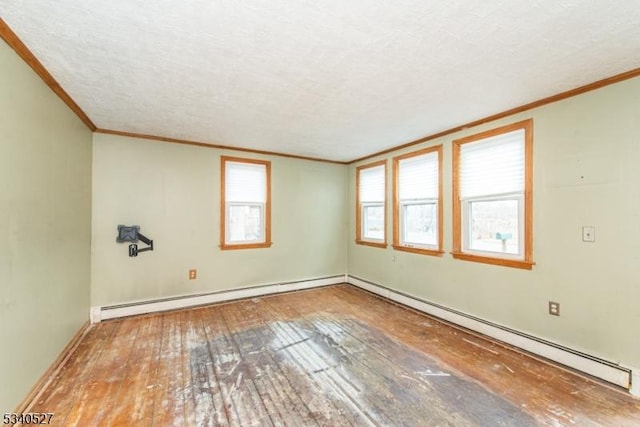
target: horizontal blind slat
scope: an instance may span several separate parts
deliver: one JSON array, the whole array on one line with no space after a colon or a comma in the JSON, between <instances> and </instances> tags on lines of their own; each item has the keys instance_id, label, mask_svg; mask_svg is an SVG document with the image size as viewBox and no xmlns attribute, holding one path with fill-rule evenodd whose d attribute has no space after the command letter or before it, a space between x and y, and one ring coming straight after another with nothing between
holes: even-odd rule
<instances>
[{"instance_id":1,"label":"horizontal blind slat","mask_svg":"<svg viewBox=\"0 0 640 427\"><path fill-rule=\"evenodd\" d=\"M225 198L227 202L251 202L266 203L266 166L262 164L231 162L225 162Z\"/></svg>"},{"instance_id":2,"label":"horizontal blind slat","mask_svg":"<svg viewBox=\"0 0 640 427\"><path fill-rule=\"evenodd\" d=\"M461 198L475 197L490 194L497 194L519 192L524 191L524 144L524 129L514 131L488 138L460 145L460 194Z\"/></svg>"},{"instance_id":3,"label":"horizontal blind slat","mask_svg":"<svg viewBox=\"0 0 640 427\"><path fill-rule=\"evenodd\" d=\"M426 154L403 159L398 162L399 172L399 196L400 200L438 198L438 154L434 152Z\"/></svg>"},{"instance_id":4,"label":"horizontal blind slat","mask_svg":"<svg viewBox=\"0 0 640 427\"><path fill-rule=\"evenodd\" d=\"M360 175L359 180L359 196L360 202L384 202L385 198L385 168L383 164L379 166L377 166L359 170Z\"/></svg>"}]
</instances>

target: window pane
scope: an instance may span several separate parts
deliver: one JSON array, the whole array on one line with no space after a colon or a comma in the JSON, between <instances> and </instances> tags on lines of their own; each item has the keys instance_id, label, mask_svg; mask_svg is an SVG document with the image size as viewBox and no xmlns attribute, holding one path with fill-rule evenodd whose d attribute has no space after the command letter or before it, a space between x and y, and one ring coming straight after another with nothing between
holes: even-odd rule
<instances>
[{"instance_id":1,"label":"window pane","mask_svg":"<svg viewBox=\"0 0 640 427\"><path fill-rule=\"evenodd\" d=\"M363 237L369 239L384 240L384 205L366 205L362 207L363 223Z\"/></svg>"},{"instance_id":2,"label":"window pane","mask_svg":"<svg viewBox=\"0 0 640 427\"><path fill-rule=\"evenodd\" d=\"M402 244L409 245L437 245L437 203L422 203L420 204L408 204L402 205Z\"/></svg>"},{"instance_id":3,"label":"window pane","mask_svg":"<svg viewBox=\"0 0 640 427\"><path fill-rule=\"evenodd\" d=\"M240 242L265 242L264 238L262 234L263 226L263 214L262 216L263 209L261 205L235 205L229 205L228 219L228 236L227 243Z\"/></svg>"},{"instance_id":4,"label":"window pane","mask_svg":"<svg viewBox=\"0 0 640 427\"><path fill-rule=\"evenodd\" d=\"M518 206L519 204L517 199L513 200L473 201L469 202L469 214L471 229L469 240L469 249L473 250L488 251L500 253L515 254L519 254L519 217Z\"/></svg>"}]
</instances>

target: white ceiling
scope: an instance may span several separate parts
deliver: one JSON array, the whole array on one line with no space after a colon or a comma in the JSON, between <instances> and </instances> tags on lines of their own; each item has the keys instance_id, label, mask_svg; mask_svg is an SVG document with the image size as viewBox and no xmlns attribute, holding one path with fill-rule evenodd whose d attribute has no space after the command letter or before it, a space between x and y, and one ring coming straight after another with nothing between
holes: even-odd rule
<instances>
[{"instance_id":1,"label":"white ceiling","mask_svg":"<svg viewBox=\"0 0 640 427\"><path fill-rule=\"evenodd\" d=\"M0 15L99 128L345 161L351 160L635 68L640 67L640 2L636 0L450 0L446 1L376 0L153 0L0 0Z\"/></svg>"}]
</instances>

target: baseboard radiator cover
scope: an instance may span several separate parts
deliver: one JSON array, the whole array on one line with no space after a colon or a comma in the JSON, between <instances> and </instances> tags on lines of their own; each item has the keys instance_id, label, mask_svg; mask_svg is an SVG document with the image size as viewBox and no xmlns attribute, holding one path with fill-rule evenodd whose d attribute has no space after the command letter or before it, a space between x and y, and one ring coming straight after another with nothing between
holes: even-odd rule
<instances>
[{"instance_id":1,"label":"baseboard radiator cover","mask_svg":"<svg viewBox=\"0 0 640 427\"><path fill-rule=\"evenodd\" d=\"M97 323L104 320L179 309L261 296L333 285L347 282L347 275L340 274L332 276L310 279L245 287L206 293L177 296L150 300L146 300L123 304L93 307L90 310L91 323Z\"/></svg>"},{"instance_id":2,"label":"baseboard radiator cover","mask_svg":"<svg viewBox=\"0 0 640 427\"><path fill-rule=\"evenodd\" d=\"M530 335L429 301L375 283L349 274L347 283L393 301L441 319L451 323L519 348L533 354L582 372L628 390L635 397L640 397L640 369L630 368Z\"/></svg>"}]
</instances>

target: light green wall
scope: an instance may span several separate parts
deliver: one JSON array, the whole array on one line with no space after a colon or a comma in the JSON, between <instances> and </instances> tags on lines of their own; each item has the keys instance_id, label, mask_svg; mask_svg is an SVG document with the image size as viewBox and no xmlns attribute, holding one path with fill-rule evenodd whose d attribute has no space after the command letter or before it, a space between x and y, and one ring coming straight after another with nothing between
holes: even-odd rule
<instances>
[{"instance_id":1,"label":"light green wall","mask_svg":"<svg viewBox=\"0 0 640 427\"><path fill-rule=\"evenodd\" d=\"M95 133L93 143L93 177L92 306L98 306L178 295L208 292L264 284L341 274L346 273L346 166L279 157L257 155L192 146L157 142ZM274 243L271 248L221 251L219 245L220 158L221 154L270 160L272 165L272 239ZM141 232L154 240L155 251L142 253L136 258L128 258L127 245L115 243L118 224L141 225ZM198 280L189 281L187 275L190 268L198 269Z\"/></svg>"},{"instance_id":2,"label":"light green wall","mask_svg":"<svg viewBox=\"0 0 640 427\"><path fill-rule=\"evenodd\" d=\"M640 366L640 340L637 335L640 316L640 77L530 111L371 160L386 158L427 146L444 144L444 242L446 254L441 258L355 245L355 164L349 168L349 225L348 269L350 274L561 344L631 366ZM526 118L534 119L534 268L528 271L452 259L451 182L452 178L451 140ZM596 226L596 243L584 243L581 239L581 227L585 225ZM561 302L561 317L547 315L548 300ZM391 180L391 160L387 168ZM387 234L391 236L391 220Z\"/></svg>"},{"instance_id":3,"label":"light green wall","mask_svg":"<svg viewBox=\"0 0 640 427\"><path fill-rule=\"evenodd\" d=\"M12 412L88 318L90 269L91 171L91 133L75 115L5 43L0 41L0 377L0 413Z\"/></svg>"}]
</instances>

